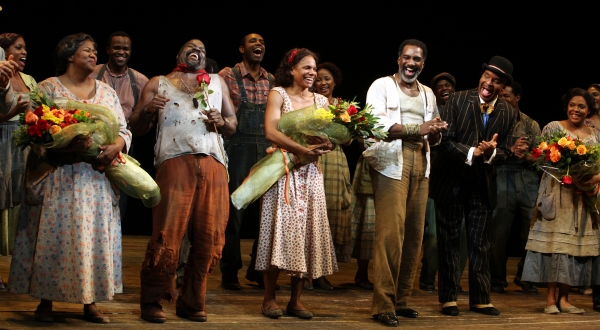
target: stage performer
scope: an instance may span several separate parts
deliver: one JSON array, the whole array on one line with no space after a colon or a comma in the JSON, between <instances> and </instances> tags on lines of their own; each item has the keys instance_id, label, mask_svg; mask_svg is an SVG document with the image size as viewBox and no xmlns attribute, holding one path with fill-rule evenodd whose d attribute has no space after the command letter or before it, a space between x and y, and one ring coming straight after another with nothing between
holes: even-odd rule
<instances>
[{"instance_id":1,"label":"stage performer","mask_svg":"<svg viewBox=\"0 0 600 330\"><path fill-rule=\"evenodd\" d=\"M461 222L464 215L466 223L469 263L469 298L470 310L489 315L499 315L499 311L490 303L490 270L489 266L490 246L490 226L493 210L496 206L496 187L495 166L505 160L508 152L507 139L518 117L518 112L499 95L503 88L512 82L513 64L505 58L495 55L488 64L483 63L483 69L478 88L452 93L446 103L442 118L448 122L448 130L443 135L443 140L437 151L436 160L433 164L430 189L430 196L434 199L436 210L439 267L438 274L439 298L442 314L456 316L460 313L457 304L457 294Z\"/></svg>"},{"instance_id":2,"label":"stage performer","mask_svg":"<svg viewBox=\"0 0 600 330\"><path fill-rule=\"evenodd\" d=\"M446 123L440 120L433 91L428 87L420 83L417 79L423 69L427 54L426 44L413 38L401 42L398 53L398 72L393 75L377 79L368 90L366 102L374 107L373 113L388 132L388 140L375 143L362 154L370 165L370 175L373 189L375 210L375 236L373 272L375 275L372 314L379 322L389 326L398 326L397 315L414 318L418 315L416 311L407 307L407 299L411 294L423 237L426 206L429 184L429 146L439 143L442 131L447 128Z\"/></svg>"},{"instance_id":3,"label":"stage performer","mask_svg":"<svg viewBox=\"0 0 600 330\"><path fill-rule=\"evenodd\" d=\"M205 72L206 50L201 40L193 39L184 44L177 55L177 66L174 71L165 76L152 77L142 92L142 98L131 117L130 122L134 134L145 134L153 125L157 125L157 139L155 150L156 181L161 189L162 201L153 208L153 234L148 244L141 272L141 317L150 322L161 323L167 320L159 301L163 299L171 300L176 297L174 282L179 257L180 245L185 232L189 226L190 253L185 268L183 282L176 305L176 315L195 321L203 322L207 320L205 300L207 276L219 261L224 243L224 233L229 212L229 193L227 179L227 161L221 136L234 134L237 122L227 86L220 76ZM199 91L206 98L200 101L193 96ZM209 108L204 111L203 104L206 100ZM202 89L201 81L208 84Z\"/></svg>"}]
</instances>

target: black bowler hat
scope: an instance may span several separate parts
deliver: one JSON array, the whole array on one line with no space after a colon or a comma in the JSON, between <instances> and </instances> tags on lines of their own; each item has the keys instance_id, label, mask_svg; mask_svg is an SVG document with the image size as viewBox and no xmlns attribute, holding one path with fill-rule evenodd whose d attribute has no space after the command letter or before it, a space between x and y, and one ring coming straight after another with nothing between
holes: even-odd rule
<instances>
[{"instance_id":1,"label":"black bowler hat","mask_svg":"<svg viewBox=\"0 0 600 330\"><path fill-rule=\"evenodd\" d=\"M431 80L430 85L431 88L435 88L435 84L440 80L444 79L449 81L455 89L456 87L456 82L455 78L449 73L447 72L443 72L437 75Z\"/></svg>"},{"instance_id":2,"label":"black bowler hat","mask_svg":"<svg viewBox=\"0 0 600 330\"><path fill-rule=\"evenodd\" d=\"M490 59L489 64L483 63L482 68L484 71L489 70L506 79L507 80L506 85L510 85L514 79L511 75L513 71L513 66L511 62L507 59L503 57L499 56L494 56Z\"/></svg>"}]
</instances>

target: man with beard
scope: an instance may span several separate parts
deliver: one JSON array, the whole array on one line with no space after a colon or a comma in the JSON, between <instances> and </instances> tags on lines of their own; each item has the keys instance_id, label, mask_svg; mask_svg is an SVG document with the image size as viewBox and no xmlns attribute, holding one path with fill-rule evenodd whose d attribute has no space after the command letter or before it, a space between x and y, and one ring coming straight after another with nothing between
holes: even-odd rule
<instances>
[{"instance_id":1,"label":"man with beard","mask_svg":"<svg viewBox=\"0 0 600 330\"><path fill-rule=\"evenodd\" d=\"M423 69L427 54L427 48L423 42L413 39L402 41L399 48L398 73L378 79L370 86L365 103L373 105L373 112L388 133L387 140L373 143L363 154L370 165L370 175L372 182L376 217L373 270L376 275L371 315L380 322L389 326L398 326L397 315L414 318L418 315L416 311L407 307L407 299L411 294L423 235L426 203L428 192L429 160L429 145L439 143L442 131L447 128L446 123L440 120L432 90L418 82L417 78Z\"/></svg>"},{"instance_id":2,"label":"man with beard","mask_svg":"<svg viewBox=\"0 0 600 330\"><path fill-rule=\"evenodd\" d=\"M115 90L117 94L127 122L132 112L139 100L141 92L148 81L147 77L139 72L128 67L127 64L131 55L131 38L126 32L118 31L113 33L109 36L106 49L109 59L107 64L98 64L90 77L100 80L111 86ZM119 202L121 218L124 219L127 205L128 195L121 192ZM135 156L135 150L133 142L128 152L130 156Z\"/></svg>"},{"instance_id":3,"label":"man with beard","mask_svg":"<svg viewBox=\"0 0 600 330\"><path fill-rule=\"evenodd\" d=\"M539 124L520 110L518 105L522 95L522 87L518 82L514 81L505 87L501 95L519 114L519 118L510 134L508 143L511 153L504 164L497 166L497 204L491 224L490 258L491 284L491 292L504 293L504 288L508 286L506 279L506 265L507 259L506 244L509 239L512 225L519 225L520 251L522 257L519 263L514 283L521 287L524 293L531 294L538 294L537 288L530 283L521 281L525 257L525 247L528 237L533 209L537 199L539 180L535 169L532 165L534 161L529 150L535 145L534 138L541 136L541 130ZM515 222L515 213L518 217Z\"/></svg>"},{"instance_id":4,"label":"man with beard","mask_svg":"<svg viewBox=\"0 0 600 330\"><path fill-rule=\"evenodd\" d=\"M219 75L206 73L205 68L206 51L203 43L196 38L183 44L177 55L177 67L169 75L153 77L144 88L141 99L130 118L131 130L138 135L146 134L153 125L157 125L157 140L155 148L156 181L160 188L162 196L161 202L153 208L152 236L148 244L141 272L141 317L150 322L161 323L167 321L159 301L163 299L172 300L175 296L174 280L182 238L187 229L191 247L176 305L176 315L201 323L206 321L205 301L207 277L220 258L224 242L224 234L229 212L229 193L227 179L227 160L220 136L232 135L236 131L237 121L227 85ZM205 96L200 101L193 96L197 93ZM207 85L204 89L200 82Z\"/></svg>"},{"instance_id":5,"label":"man with beard","mask_svg":"<svg viewBox=\"0 0 600 330\"><path fill-rule=\"evenodd\" d=\"M230 169L229 191L234 192L243 181L254 164L267 155L266 150L272 144L265 139L264 124L264 115L268 94L273 85L273 76L260 66L265 53L265 43L262 36L253 33L245 36L240 40L239 51L242 56L242 61L233 67L226 67L218 73L227 83L238 120L238 127L236 133L226 138L225 143L225 149L231 163L236 165ZM245 221L253 221L254 229L250 235L255 239L258 234L259 200L249 206L247 212L243 209L239 210L230 204L229 219L225 235L225 245L220 263L223 288L230 290L240 290L241 286L238 280L238 270L242 268L240 244L240 236L242 221L245 215ZM252 247L251 260L245 276L247 280L258 283L260 287L264 288L263 274L255 270L255 265L257 246L256 238Z\"/></svg>"},{"instance_id":6,"label":"man with beard","mask_svg":"<svg viewBox=\"0 0 600 330\"><path fill-rule=\"evenodd\" d=\"M457 92L451 94L440 117L448 123L448 130L443 133L443 140L437 151L437 159L433 165L430 185L431 191L430 196L435 200L437 228L439 265L438 276L438 294L443 314L454 316L458 315L457 298L458 274L461 222L464 215L466 223L469 263L469 298L470 310L489 315L501 314L490 302L490 272L489 268L490 246L490 223L493 210L496 206L496 190L495 165L504 161L507 156L507 143L508 137L518 117L518 113L499 95L502 89L512 82L513 63L502 57L494 55L488 64L483 64L483 73L480 79L478 88Z\"/></svg>"}]
</instances>

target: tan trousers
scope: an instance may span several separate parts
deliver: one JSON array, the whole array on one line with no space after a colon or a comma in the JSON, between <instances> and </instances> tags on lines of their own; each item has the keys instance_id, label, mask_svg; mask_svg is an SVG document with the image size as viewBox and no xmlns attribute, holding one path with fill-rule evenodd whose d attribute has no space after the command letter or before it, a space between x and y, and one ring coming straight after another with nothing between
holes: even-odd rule
<instances>
[{"instance_id":1,"label":"tan trousers","mask_svg":"<svg viewBox=\"0 0 600 330\"><path fill-rule=\"evenodd\" d=\"M428 195L429 181L425 176L426 166L426 157L421 144L411 144L405 143L403 147L403 171L401 180L396 180L385 176L371 168L370 172L374 194L376 219L373 274L375 278L372 308L372 314L388 313L407 306L407 299L412 293L412 288L416 273L424 229L426 203Z\"/></svg>"}]
</instances>

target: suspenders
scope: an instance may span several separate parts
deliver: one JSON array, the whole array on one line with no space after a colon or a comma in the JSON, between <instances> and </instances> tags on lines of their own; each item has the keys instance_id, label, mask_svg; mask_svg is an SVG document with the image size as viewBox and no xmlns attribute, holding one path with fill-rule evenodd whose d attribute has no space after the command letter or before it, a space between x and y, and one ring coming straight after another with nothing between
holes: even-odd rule
<instances>
[{"instance_id":1,"label":"suspenders","mask_svg":"<svg viewBox=\"0 0 600 330\"><path fill-rule=\"evenodd\" d=\"M134 98L134 104L133 108L135 108L137 104L139 95L139 91L137 85L134 75L133 71L129 68L128 67L127 71L130 78L130 82ZM106 70L107 64L103 64L98 73L97 78L98 80L102 80L104 74Z\"/></svg>"}]
</instances>

